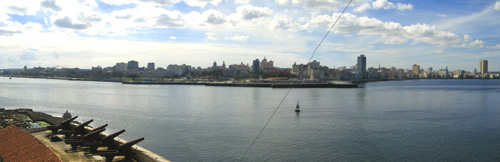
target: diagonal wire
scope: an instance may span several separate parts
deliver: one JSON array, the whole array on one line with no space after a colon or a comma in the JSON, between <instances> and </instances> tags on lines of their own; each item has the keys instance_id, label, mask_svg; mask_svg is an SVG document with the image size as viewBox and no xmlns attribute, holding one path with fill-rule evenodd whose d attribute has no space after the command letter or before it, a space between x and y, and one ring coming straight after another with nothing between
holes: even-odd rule
<instances>
[{"instance_id":1,"label":"diagonal wire","mask_svg":"<svg viewBox=\"0 0 500 162\"><path fill-rule=\"evenodd\" d=\"M275 110L267 121L264 126L261 130L257 136L253 141L250 146L247 150L243 156L240 160L240 161L244 161L243 160L251 149L252 147L255 143L258 138L259 138L263 131L267 126L270 121L286 98L291 91L292 89L293 88L289 88L287 92ZM315 49L312 54L308 61L308 65L316 53L316 52L328 35L333 28L341 17L352 2L354 0L350 0L346 7L345 7L341 13L334 22L320 42ZM300 73L299 76L300 78Z\"/></svg>"}]
</instances>

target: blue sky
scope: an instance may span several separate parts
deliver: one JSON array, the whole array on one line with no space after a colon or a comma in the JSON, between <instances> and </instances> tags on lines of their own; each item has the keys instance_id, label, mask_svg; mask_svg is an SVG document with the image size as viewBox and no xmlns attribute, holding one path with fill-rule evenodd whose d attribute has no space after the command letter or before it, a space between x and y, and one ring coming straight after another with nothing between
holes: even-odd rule
<instances>
[{"instance_id":1,"label":"blue sky","mask_svg":"<svg viewBox=\"0 0 500 162\"><path fill-rule=\"evenodd\" d=\"M215 61L228 64L250 63L253 59L266 57L280 67L290 67L294 62L306 63L312 52L332 23L350 0L171 0L19 0L19 1L0 1L0 69L41 66L46 67L71 67L88 68L99 65L104 67L131 60L137 60L142 67L148 62L155 62L158 67L165 67L170 64L186 64L194 66L208 67ZM413 1L391 0L354 0L313 58L330 67L353 66L358 55L366 54L368 67L387 67L410 68L414 64L419 64L423 68L432 67L436 70L447 66L451 69L459 69L471 71L478 67L480 58L489 60L489 71L500 71L500 1L482 0L469 1L461 0L423 0Z\"/></svg>"}]
</instances>

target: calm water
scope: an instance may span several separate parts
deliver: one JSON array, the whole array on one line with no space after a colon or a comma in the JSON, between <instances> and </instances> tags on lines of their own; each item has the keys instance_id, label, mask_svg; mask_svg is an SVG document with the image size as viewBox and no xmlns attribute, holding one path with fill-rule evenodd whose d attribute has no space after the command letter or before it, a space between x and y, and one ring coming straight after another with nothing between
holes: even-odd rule
<instances>
[{"instance_id":1,"label":"calm water","mask_svg":"<svg viewBox=\"0 0 500 162\"><path fill-rule=\"evenodd\" d=\"M413 80L409 81L379 82L366 84L365 88L351 89L293 89L290 94L248 154L244 161L500 161L500 80ZM288 89L189 86L181 85L126 85L114 83L15 78L11 79L0 77L0 107L11 108L25 107L59 116L66 110L79 117L79 121L94 119L93 127L108 123L108 133L124 129L128 130L119 137L129 140L141 137L147 138L140 145L173 161L239 161L285 94ZM299 115L294 112L295 104L299 99L302 111Z\"/></svg>"}]
</instances>

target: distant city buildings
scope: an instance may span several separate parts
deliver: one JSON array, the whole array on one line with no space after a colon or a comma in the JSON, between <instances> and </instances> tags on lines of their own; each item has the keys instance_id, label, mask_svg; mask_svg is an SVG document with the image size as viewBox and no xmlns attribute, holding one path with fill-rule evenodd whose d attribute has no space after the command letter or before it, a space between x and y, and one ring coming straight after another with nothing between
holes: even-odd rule
<instances>
[{"instance_id":1,"label":"distant city buildings","mask_svg":"<svg viewBox=\"0 0 500 162\"><path fill-rule=\"evenodd\" d=\"M132 71L137 71L139 69L139 65L138 61L137 61L132 60L128 62L127 65L127 70Z\"/></svg>"},{"instance_id":2,"label":"distant city buildings","mask_svg":"<svg viewBox=\"0 0 500 162\"><path fill-rule=\"evenodd\" d=\"M260 70L267 70L272 69L274 68L273 63L273 61L272 60L268 62L266 58L264 56L264 60L263 58L262 62L260 62Z\"/></svg>"},{"instance_id":3,"label":"distant city buildings","mask_svg":"<svg viewBox=\"0 0 500 162\"><path fill-rule=\"evenodd\" d=\"M127 64L123 62L119 62L121 63L116 63L115 68L115 72L121 72L123 73L127 71Z\"/></svg>"},{"instance_id":4,"label":"distant city buildings","mask_svg":"<svg viewBox=\"0 0 500 162\"><path fill-rule=\"evenodd\" d=\"M102 66L101 68L99 65L96 67L92 67L91 72L91 73L95 74L99 74L103 72Z\"/></svg>"},{"instance_id":5,"label":"distant city buildings","mask_svg":"<svg viewBox=\"0 0 500 162\"><path fill-rule=\"evenodd\" d=\"M259 59L255 59L253 62L252 67L252 72L255 73L260 73L260 63Z\"/></svg>"},{"instance_id":6,"label":"distant city buildings","mask_svg":"<svg viewBox=\"0 0 500 162\"><path fill-rule=\"evenodd\" d=\"M416 64L415 63L412 67L412 74L416 76L418 78L420 75L420 66Z\"/></svg>"},{"instance_id":7,"label":"distant city buildings","mask_svg":"<svg viewBox=\"0 0 500 162\"><path fill-rule=\"evenodd\" d=\"M149 62L147 65L147 71L154 71L155 69L155 63L153 62Z\"/></svg>"},{"instance_id":8,"label":"distant city buildings","mask_svg":"<svg viewBox=\"0 0 500 162\"><path fill-rule=\"evenodd\" d=\"M358 79L366 79L366 57L364 55L360 55L357 59L357 65L356 63L358 74Z\"/></svg>"},{"instance_id":9,"label":"distant city buildings","mask_svg":"<svg viewBox=\"0 0 500 162\"><path fill-rule=\"evenodd\" d=\"M494 72L488 71L488 60L480 60L478 71L469 72L464 70L457 69L449 71L447 67L436 70L431 67L422 70L419 64L412 65L411 68L399 68L392 66L390 68L382 67L379 63L378 67L367 67L367 58L364 53L356 57L355 65L343 66L336 68L330 68L326 66L321 66L320 62L316 60L303 64L294 63L291 68L285 68L275 67L273 61L264 57L261 62L259 59L252 60L251 67L248 63L232 64L227 67L224 60L220 66L215 60L211 66L205 68L199 67L195 68L190 65L182 64L170 64L164 68L156 66L154 62L147 63L147 67L139 67L139 61L131 60L127 62L118 62L114 66L102 67L99 65L90 69L46 67L48 68L38 67L29 68L25 66L21 69L17 71L2 71L0 75L11 74L20 74L30 76L47 76L52 77L63 76L75 78L82 77L97 77L101 78L120 77L137 79L138 78L149 79L175 78L192 79L190 78L223 80L256 78L263 79L262 77L273 77L282 79L285 78L291 78L303 81L329 81L336 80L359 81L382 80L413 79L423 78L428 79L446 79L450 78L459 79L471 79L476 78L487 79L500 78L500 72ZM245 75L250 73L258 75Z\"/></svg>"},{"instance_id":10,"label":"distant city buildings","mask_svg":"<svg viewBox=\"0 0 500 162\"><path fill-rule=\"evenodd\" d=\"M482 60L482 58L479 62L479 73L484 77L488 72L488 60Z\"/></svg>"}]
</instances>

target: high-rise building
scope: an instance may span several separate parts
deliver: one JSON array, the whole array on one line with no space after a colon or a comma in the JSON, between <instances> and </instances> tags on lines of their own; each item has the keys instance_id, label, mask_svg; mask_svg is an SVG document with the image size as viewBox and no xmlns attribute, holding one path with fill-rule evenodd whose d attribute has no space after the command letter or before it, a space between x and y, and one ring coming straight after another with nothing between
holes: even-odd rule
<instances>
[{"instance_id":1,"label":"high-rise building","mask_svg":"<svg viewBox=\"0 0 500 162\"><path fill-rule=\"evenodd\" d=\"M483 60L481 59L479 63L479 73L481 73L483 75L487 73L488 73L488 60Z\"/></svg>"},{"instance_id":2,"label":"high-rise building","mask_svg":"<svg viewBox=\"0 0 500 162\"><path fill-rule=\"evenodd\" d=\"M413 74L418 78L420 74L420 66L416 64L414 64L412 68L412 74Z\"/></svg>"},{"instance_id":3,"label":"high-rise building","mask_svg":"<svg viewBox=\"0 0 500 162\"><path fill-rule=\"evenodd\" d=\"M132 60L128 62L127 65L127 70L130 71L137 70L138 68L138 62L133 60Z\"/></svg>"},{"instance_id":4,"label":"high-rise building","mask_svg":"<svg viewBox=\"0 0 500 162\"><path fill-rule=\"evenodd\" d=\"M260 63L260 69L263 70L273 69L274 68L273 66L273 62L272 60L268 62L266 58L264 56L264 58Z\"/></svg>"},{"instance_id":5,"label":"high-rise building","mask_svg":"<svg viewBox=\"0 0 500 162\"><path fill-rule=\"evenodd\" d=\"M259 59L256 59L253 61L252 68L253 73L259 73L260 71L260 63Z\"/></svg>"},{"instance_id":6,"label":"high-rise building","mask_svg":"<svg viewBox=\"0 0 500 162\"><path fill-rule=\"evenodd\" d=\"M155 63L153 62L151 62L147 64L147 71L154 71L155 69Z\"/></svg>"},{"instance_id":7,"label":"high-rise building","mask_svg":"<svg viewBox=\"0 0 500 162\"><path fill-rule=\"evenodd\" d=\"M118 72L126 72L127 70L127 64L123 62L119 62L121 63L117 63L115 67L115 71Z\"/></svg>"},{"instance_id":8,"label":"high-rise building","mask_svg":"<svg viewBox=\"0 0 500 162\"><path fill-rule=\"evenodd\" d=\"M366 57L363 55L359 55L361 56L357 57L357 71L359 72L358 75L358 79L365 79L366 77Z\"/></svg>"}]
</instances>

